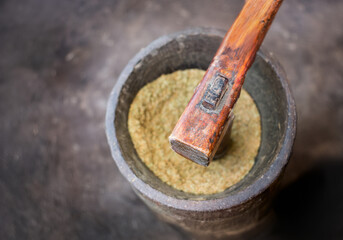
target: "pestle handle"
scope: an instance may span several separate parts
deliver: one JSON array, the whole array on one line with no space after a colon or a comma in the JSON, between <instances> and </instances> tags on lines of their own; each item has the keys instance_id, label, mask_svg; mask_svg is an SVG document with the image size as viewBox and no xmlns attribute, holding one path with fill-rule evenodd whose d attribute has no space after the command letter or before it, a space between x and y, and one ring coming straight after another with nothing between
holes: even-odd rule
<instances>
[{"instance_id":1,"label":"pestle handle","mask_svg":"<svg viewBox=\"0 0 343 240\"><path fill-rule=\"evenodd\" d=\"M232 115L231 112L240 94L241 89L244 82L245 74L252 64L259 48L283 0L248 0L235 21L225 36L203 78L197 87L192 97L185 110L178 121L169 139L172 149L181 155L201 165L208 166L212 160L229 126L229 120Z\"/></svg>"}]
</instances>

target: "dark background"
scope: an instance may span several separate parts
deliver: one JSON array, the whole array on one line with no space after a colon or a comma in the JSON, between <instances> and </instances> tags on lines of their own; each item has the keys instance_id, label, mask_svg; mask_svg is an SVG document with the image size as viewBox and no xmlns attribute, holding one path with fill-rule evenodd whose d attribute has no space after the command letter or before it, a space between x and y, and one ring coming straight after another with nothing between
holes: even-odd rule
<instances>
[{"instance_id":1,"label":"dark background","mask_svg":"<svg viewBox=\"0 0 343 240\"><path fill-rule=\"evenodd\" d=\"M228 29L241 9L244 1L204 0L175 0L171 1L113 0L39 0L1 0L0 5L0 239L193 239L197 238L158 220L135 195L128 184L120 174L111 157L105 136L104 121L107 98L121 71L133 55L159 36L195 26L201 26ZM276 218L275 225L265 239L343 239L343 25L343 0L321 0L309 1L285 0L262 46L277 57L287 72L296 101L298 114L298 132L293 156L285 174L282 190L276 200L275 207Z\"/></svg>"}]
</instances>

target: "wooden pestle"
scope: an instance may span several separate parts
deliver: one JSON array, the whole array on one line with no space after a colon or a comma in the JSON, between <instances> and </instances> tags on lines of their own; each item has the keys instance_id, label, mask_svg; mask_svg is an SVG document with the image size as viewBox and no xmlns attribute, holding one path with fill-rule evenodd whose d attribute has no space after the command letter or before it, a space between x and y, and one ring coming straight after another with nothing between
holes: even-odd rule
<instances>
[{"instance_id":1,"label":"wooden pestle","mask_svg":"<svg viewBox=\"0 0 343 240\"><path fill-rule=\"evenodd\" d=\"M232 110L240 94L241 89L244 82L245 74L252 64L259 48L283 0L247 0L239 15L225 36L202 80L196 88L194 94L177 123L169 139L172 149L179 154L201 165L208 166L215 155L232 121Z\"/></svg>"}]
</instances>

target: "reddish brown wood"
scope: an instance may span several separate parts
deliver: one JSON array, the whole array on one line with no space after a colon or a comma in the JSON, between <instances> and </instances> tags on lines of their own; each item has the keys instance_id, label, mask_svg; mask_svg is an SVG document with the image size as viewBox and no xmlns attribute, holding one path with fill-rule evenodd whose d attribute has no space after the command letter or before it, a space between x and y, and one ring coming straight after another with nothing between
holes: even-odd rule
<instances>
[{"instance_id":1,"label":"reddish brown wood","mask_svg":"<svg viewBox=\"0 0 343 240\"><path fill-rule=\"evenodd\" d=\"M195 92L169 138L170 143L174 151L191 160L207 167L212 160L227 130L229 116L239 96L244 80L247 71L251 65L260 46L283 0L248 0L230 29L226 34L217 52L205 74L202 80L196 88Z\"/></svg>"}]
</instances>

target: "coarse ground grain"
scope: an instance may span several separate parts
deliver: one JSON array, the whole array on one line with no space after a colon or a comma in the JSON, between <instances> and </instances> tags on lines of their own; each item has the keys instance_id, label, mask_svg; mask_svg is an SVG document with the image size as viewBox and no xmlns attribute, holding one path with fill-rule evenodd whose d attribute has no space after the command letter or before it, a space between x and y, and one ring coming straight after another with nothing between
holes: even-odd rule
<instances>
[{"instance_id":1,"label":"coarse ground grain","mask_svg":"<svg viewBox=\"0 0 343 240\"><path fill-rule=\"evenodd\" d=\"M142 88L135 97L130 107L128 123L129 131L133 142L139 156L151 171L164 182L177 189L185 192L197 194L212 194L221 192L238 182L247 174L252 167L260 145L261 137L261 127L259 111L250 95L243 89L234 109L235 118L232 129L231 136L231 142L228 151L222 158L215 160L207 167L201 166L180 156L172 150L169 144L168 137L185 108L193 93L196 86L202 78L205 72L198 69L188 69L174 72L170 74L162 76Z\"/></svg>"}]
</instances>

